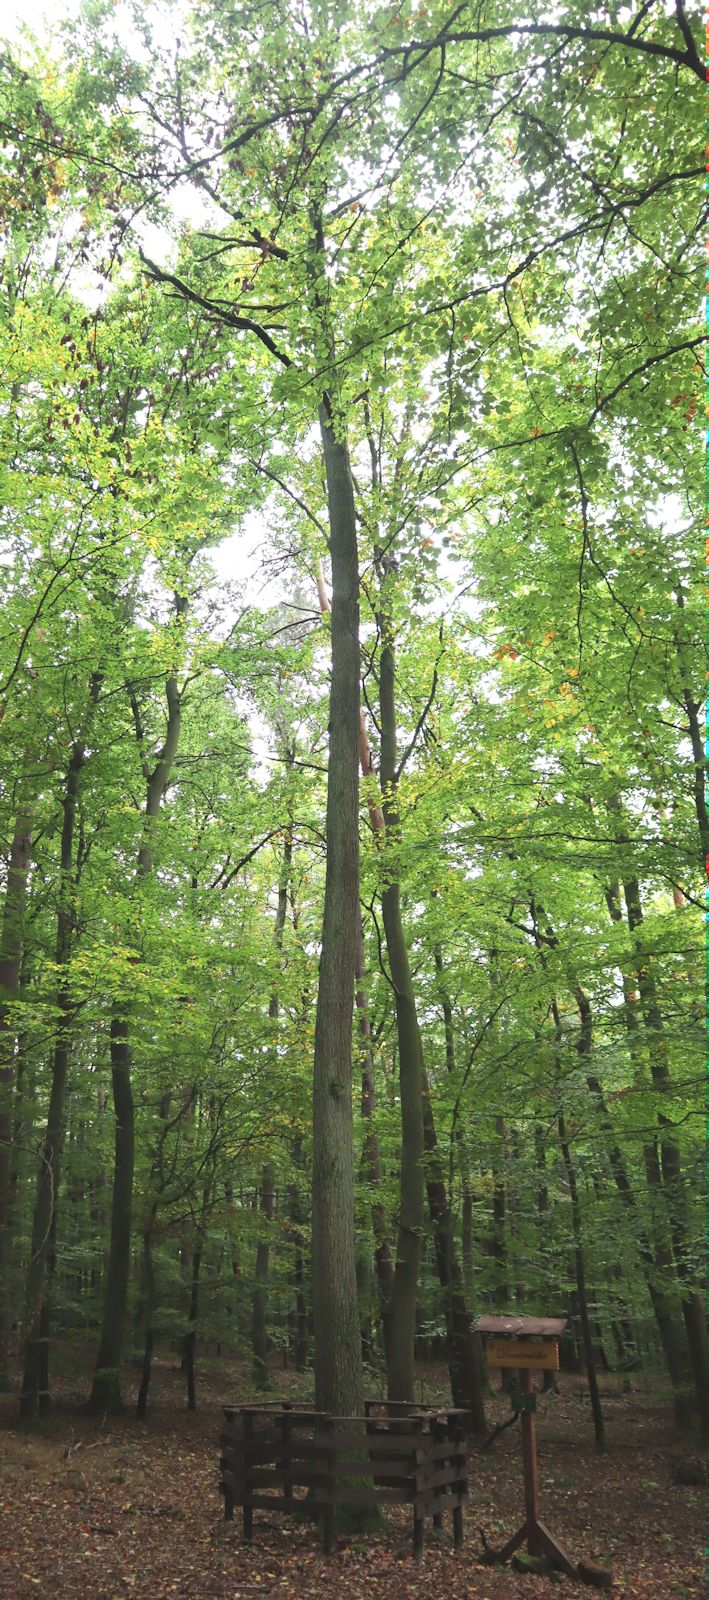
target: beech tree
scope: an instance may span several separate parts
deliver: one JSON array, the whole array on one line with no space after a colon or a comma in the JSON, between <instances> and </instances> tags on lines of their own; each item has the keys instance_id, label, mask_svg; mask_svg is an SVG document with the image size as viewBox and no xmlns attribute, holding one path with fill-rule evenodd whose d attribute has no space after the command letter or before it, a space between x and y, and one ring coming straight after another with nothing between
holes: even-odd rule
<instances>
[{"instance_id":1,"label":"beech tree","mask_svg":"<svg viewBox=\"0 0 709 1600\"><path fill-rule=\"evenodd\" d=\"M350 1416L363 1413L362 1327L368 1362L385 1361L391 1399L412 1399L416 1341L444 1340L454 1398L485 1426L473 1318L481 1309L561 1311L572 1325L565 1354L587 1366L597 1444L604 1446L598 1363L663 1362L681 1422L697 1405L706 1431L707 1355L702 1309L697 888L708 846L700 710L704 672L693 544L695 419L703 342L691 315L702 166L689 132L703 67L684 6L516 15L510 6L365 8L186 7L177 39L148 2L117 23L113 7L86 7L41 52L7 51L0 66L4 211L0 302L4 597L1 635L0 1224L4 1360L22 1347L24 1415L48 1406L50 1331L97 1336L93 1405L118 1408L126 1338L140 1343L144 1412L156 1339L171 1336L183 1350L189 1405L197 1404L197 1338L208 1327L253 1359L256 1386L267 1383L270 1340L301 1365L312 1311L316 1406ZM248 587L223 581L223 561L257 551Z\"/></svg>"}]
</instances>

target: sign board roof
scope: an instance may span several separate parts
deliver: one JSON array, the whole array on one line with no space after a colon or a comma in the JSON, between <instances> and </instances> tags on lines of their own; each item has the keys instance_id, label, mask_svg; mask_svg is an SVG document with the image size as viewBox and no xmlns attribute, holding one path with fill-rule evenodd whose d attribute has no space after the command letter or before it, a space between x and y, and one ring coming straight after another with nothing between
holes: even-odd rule
<instances>
[{"instance_id":1,"label":"sign board roof","mask_svg":"<svg viewBox=\"0 0 709 1600\"><path fill-rule=\"evenodd\" d=\"M475 1331L483 1334L510 1335L518 1337L541 1337L558 1338L566 1326L566 1319L508 1315L504 1316L480 1315L474 1323Z\"/></svg>"}]
</instances>

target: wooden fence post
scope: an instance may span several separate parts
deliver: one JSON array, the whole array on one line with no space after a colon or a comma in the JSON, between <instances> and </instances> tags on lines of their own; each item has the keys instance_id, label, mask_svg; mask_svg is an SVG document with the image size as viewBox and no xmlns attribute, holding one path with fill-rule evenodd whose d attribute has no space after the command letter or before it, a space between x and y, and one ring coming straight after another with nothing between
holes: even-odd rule
<instances>
[{"instance_id":1,"label":"wooden fence post","mask_svg":"<svg viewBox=\"0 0 709 1600\"><path fill-rule=\"evenodd\" d=\"M277 1419L283 1442L283 1456L276 1462L276 1466L287 1473L291 1462L292 1419L289 1413L290 1407L284 1407L284 1413ZM287 1497L293 1495L293 1484L286 1478L283 1485L283 1495Z\"/></svg>"},{"instance_id":2,"label":"wooden fence post","mask_svg":"<svg viewBox=\"0 0 709 1600\"><path fill-rule=\"evenodd\" d=\"M457 1549L463 1544L463 1507L459 1504L455 1504L453 1510L453 1525L454 1544ZM451 1429L453 1447L459 1452L464 1445L465 1437L465 1430L458 1424ZM465 1487L465 1479L460 1478L455 1480L454 1491L456 1495L463 1494ZM459 1467L459 1457L456 1463Z\"/></svg>"},{"instance_id":3,"label":"wooden fence post","mask_svg":"<svg viewBox=\"0 0 709 1600\"><path fill-rule=\"evenodd\" d=\"M425 1520L421 1510L421 1501L424 1497L426 1491L420 1485L419 1464L416 1460L416 1454L423 1440L423 1418L411 1418L411 1431L414 1471L413 1475L414 1487L413 1514L413 1545L414 1555L417 1559L423 1554L424 1546ZM424 1470L423 1476L425 1480L426 1475Z\"/></svg>"},{"instance_id":4,"label":"wooden fence post","mask_svg":"<svg viewBox=\"0 0 709 1600\"><path fill-rule=\"evenodd\" d=\"M244 1474L243 1487L243 1537L245 1542L251 1542L253 1538L253 1507L246 1502L252 1488L249 1477L249 1467L253 1465L250 1459L254 1427L254 1417L248 1413L243 1413Z\"/></svg>"},{"instance_id":5,"label":"wooden fence post","mask_svg":"<svg viewBox=\"0 0 709 1600\"><path fill-rule=\"evenodd\" d=\"M435 1444L443 1443L448 1439L449 1433L448 1423L439 1417L435 1417L431 1424L431 1433ZM443 1530L443 1515L440 1511L433 1514L433 1527L437 1530ZM434 1491L436 1498L440 1498L443 1492L440 1487ZM435 1467L443 1466L444 1462L436 1462Z\"/></svg>"},{"instance_id":6,"label":"wooden fence post","mask_svg":"<svg viewBox=\"0 0 709 1600\"><path fill-rule=\"evenodd\" d=\"M337 1452L334 1417L325 1417L322 1424L324 1434L332 1436L332 1446L326 1446L326 1490L323 1511L323 1551L328 1556L333 1555L335 1548Z\"/></svg>"}]
</instances>

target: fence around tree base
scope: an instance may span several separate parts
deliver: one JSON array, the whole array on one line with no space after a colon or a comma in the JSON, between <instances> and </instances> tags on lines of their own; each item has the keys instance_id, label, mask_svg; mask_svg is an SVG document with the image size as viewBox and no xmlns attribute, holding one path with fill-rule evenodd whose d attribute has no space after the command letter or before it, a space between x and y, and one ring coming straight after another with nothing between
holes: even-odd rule
<instances>
[{"instance_id":1,"label":"fence around tree base","mask_svg":"<svg viewBox=\"0 0 709 1600\"><path fill-rule=\"evenodd\" d=\"M226 1520L232 1518L236 1506L243 1508L243 1539L252 1540L254 1510L311 1516L321 1522L324 1553L334 1552L337 1508L378 1507L388 1504L409 1504L412 1509L414 1554L423 1552L425 1518L441 1528L445 1514L452 1513L454 1542L459 1546L463 1537L463 1505L469 1491L464 1412L426 1410L376 1401L367 1402L364 1418L343 1418L286 1404L224 1406L225 1425L221 1438L221 1489Z\"/></svg>"}]
</instances>

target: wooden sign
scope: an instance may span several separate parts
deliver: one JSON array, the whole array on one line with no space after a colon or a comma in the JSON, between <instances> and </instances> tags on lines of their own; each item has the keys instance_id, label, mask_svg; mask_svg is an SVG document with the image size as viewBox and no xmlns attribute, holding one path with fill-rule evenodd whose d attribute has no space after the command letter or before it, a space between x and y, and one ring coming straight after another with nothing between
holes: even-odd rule
<instances>
[{"instance_id":1,"label":"wooden sign","mask_svg":"<svg viewBox=\"0 0 709 1600\"><path fill-rule=\"evenodd\" d=\"M500 1338L488 1338L485 1351L487 1364L491 1367L559 1371L559 1348L556 1340Z\"/></svg>"}]
</instances>

